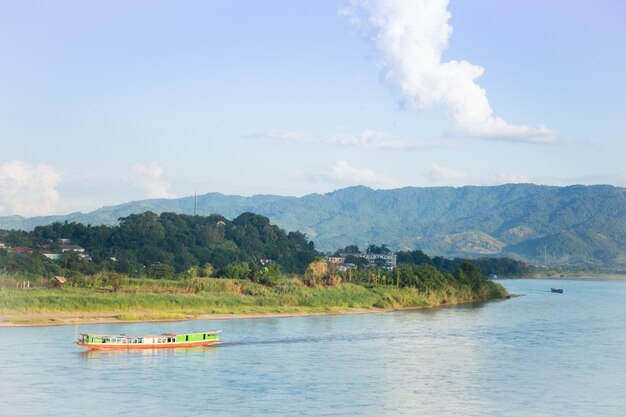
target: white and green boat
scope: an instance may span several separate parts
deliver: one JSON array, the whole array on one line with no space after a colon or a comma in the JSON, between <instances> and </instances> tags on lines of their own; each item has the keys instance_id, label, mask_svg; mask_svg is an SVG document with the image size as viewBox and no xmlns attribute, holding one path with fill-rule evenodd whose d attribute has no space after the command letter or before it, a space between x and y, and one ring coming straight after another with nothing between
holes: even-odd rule
<instances>
[{"instance_id":1,"label":"white and green boat","mask_svg":"<svg viewBox=\"0 0 626 417\"><path fill-rule=\"evenodd\" d=\"M79 339L75 343L80 346L90 349L145 349L166 348L193 347L210 345L219 343L219 339L221 331L213 331L177 334L171 333L167 333L159 335L144 335L140 336L118 335L105 335L86 333L81 334Z\"/></svg>"}]
</instances>

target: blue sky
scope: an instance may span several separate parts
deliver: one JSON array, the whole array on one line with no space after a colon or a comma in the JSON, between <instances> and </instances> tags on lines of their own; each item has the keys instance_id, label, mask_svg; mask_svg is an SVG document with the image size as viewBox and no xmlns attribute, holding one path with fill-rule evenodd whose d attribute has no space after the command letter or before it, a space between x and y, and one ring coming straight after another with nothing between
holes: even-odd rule
<instances>
[{"instance_id":1,"label":"blue sky","mask_svg":"<svg viewBox=\"0 0 626 417\"><path fill-rule=\"evenodd\" d=\"M302 0L62 1L0 1L0 215L61 214L146 198L179 197L203 193L304 195L360 184L375 187L488 185L525 182L556 185L605 183L626 186L625 142L626 74L626 2L619 0L580 1L412 0Z\"/></svg>"}]
</instances>

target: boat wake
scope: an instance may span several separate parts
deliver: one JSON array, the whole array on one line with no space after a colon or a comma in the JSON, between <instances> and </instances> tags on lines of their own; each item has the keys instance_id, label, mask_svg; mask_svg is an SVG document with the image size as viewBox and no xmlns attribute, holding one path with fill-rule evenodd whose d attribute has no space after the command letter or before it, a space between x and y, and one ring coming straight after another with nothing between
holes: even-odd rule
<instances>
[{"instance_id":1,"label":"boat wake","mask_svg":"<svg viewBox=\"0 0 626 417\"><path fill-rule=\"evenodd\" d=\"M264 345L306 344L317 343L327 343L340 341L344 341L348 342L353 341L363 341L384 340L410 338L415 336L412 334L401 334L365 333L363 334L330 335L319 337L295 337L275 339L261 340L233 341L228 341L220 342L220 346L230 346L234 347L241 346Z\"/></svg>"}]
</instances>

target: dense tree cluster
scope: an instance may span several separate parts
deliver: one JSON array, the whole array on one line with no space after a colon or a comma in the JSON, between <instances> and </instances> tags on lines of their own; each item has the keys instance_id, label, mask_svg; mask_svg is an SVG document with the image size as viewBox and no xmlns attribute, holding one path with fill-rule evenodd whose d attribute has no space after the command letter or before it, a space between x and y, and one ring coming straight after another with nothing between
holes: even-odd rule
<instances>
[{"instance_id":1,"label":"dense tree cluster","mask_svg":"<svg viewBox=\"0 0 626 417\"><path fill-rule=\"evenodd\" d=\"M531 271L527 263L509 258L490 258L487 257L473 260L472 263L478 267L485 275L492 275L513 276L518 277L528 275ZM445 272L451 272L460 268L467 260L462 258L448 259L438 256L431 258L420 250L402 251L397 253L397 264L422 265L429 265Z\"/></svg>"},{"instance_id":2,"label":"dense tree cluster","mask_svg":"<svg viewBox=\"0 0 626 417\"><path fill-rule=\"evenodd\" d=\"M170 278L177 275L205 273L227 274L237 272L237 277L247 275L254 278L259 262L271 262L287 273L302 273L319 254L315 250L313 242L309 242L304 234L297 232L287 233L274 225L265 217L246 212L232 221L218 215L194 216L171 213L157 214L150 212L119 218L119 226L94 226L66 222L36 227L32 232L14 231L0 231L0 239L11 247L24 246L33 249L27 253L20 254L0 248L0 267L9 272L23 272L42 275L51 275L63 272L71 274L91 274L106 270L137 276L151 276L161 278ZM61 252L60 242L64 239L84 248L89 257L70 251ZM53 262L42 255L43 251L61 253L61 257Z\"/></svg>"}]
</instances>

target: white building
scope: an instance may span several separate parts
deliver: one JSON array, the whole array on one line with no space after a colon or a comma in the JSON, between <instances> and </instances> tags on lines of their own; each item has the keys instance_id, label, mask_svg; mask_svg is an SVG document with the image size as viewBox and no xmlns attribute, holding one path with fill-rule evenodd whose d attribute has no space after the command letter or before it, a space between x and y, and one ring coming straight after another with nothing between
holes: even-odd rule
<instances>
[{"instance_id":1,"label":"white building","mask_svg":"<svg viewBox=\"0 0 626 417\"><path fill-rule=\"evenodd\" d=\"M397 263L397 258L396 253L388 253L383 254L363 253L355 253L351 254L339 253L338 256L330 256L326 257L328 262L341 266L346 266L345 261L348 256L352 256L358 258L362 258L366 260L368 264L368 267L380 267L386 269L392 269L396 267Z\"/></svg>"}]
</instances>

